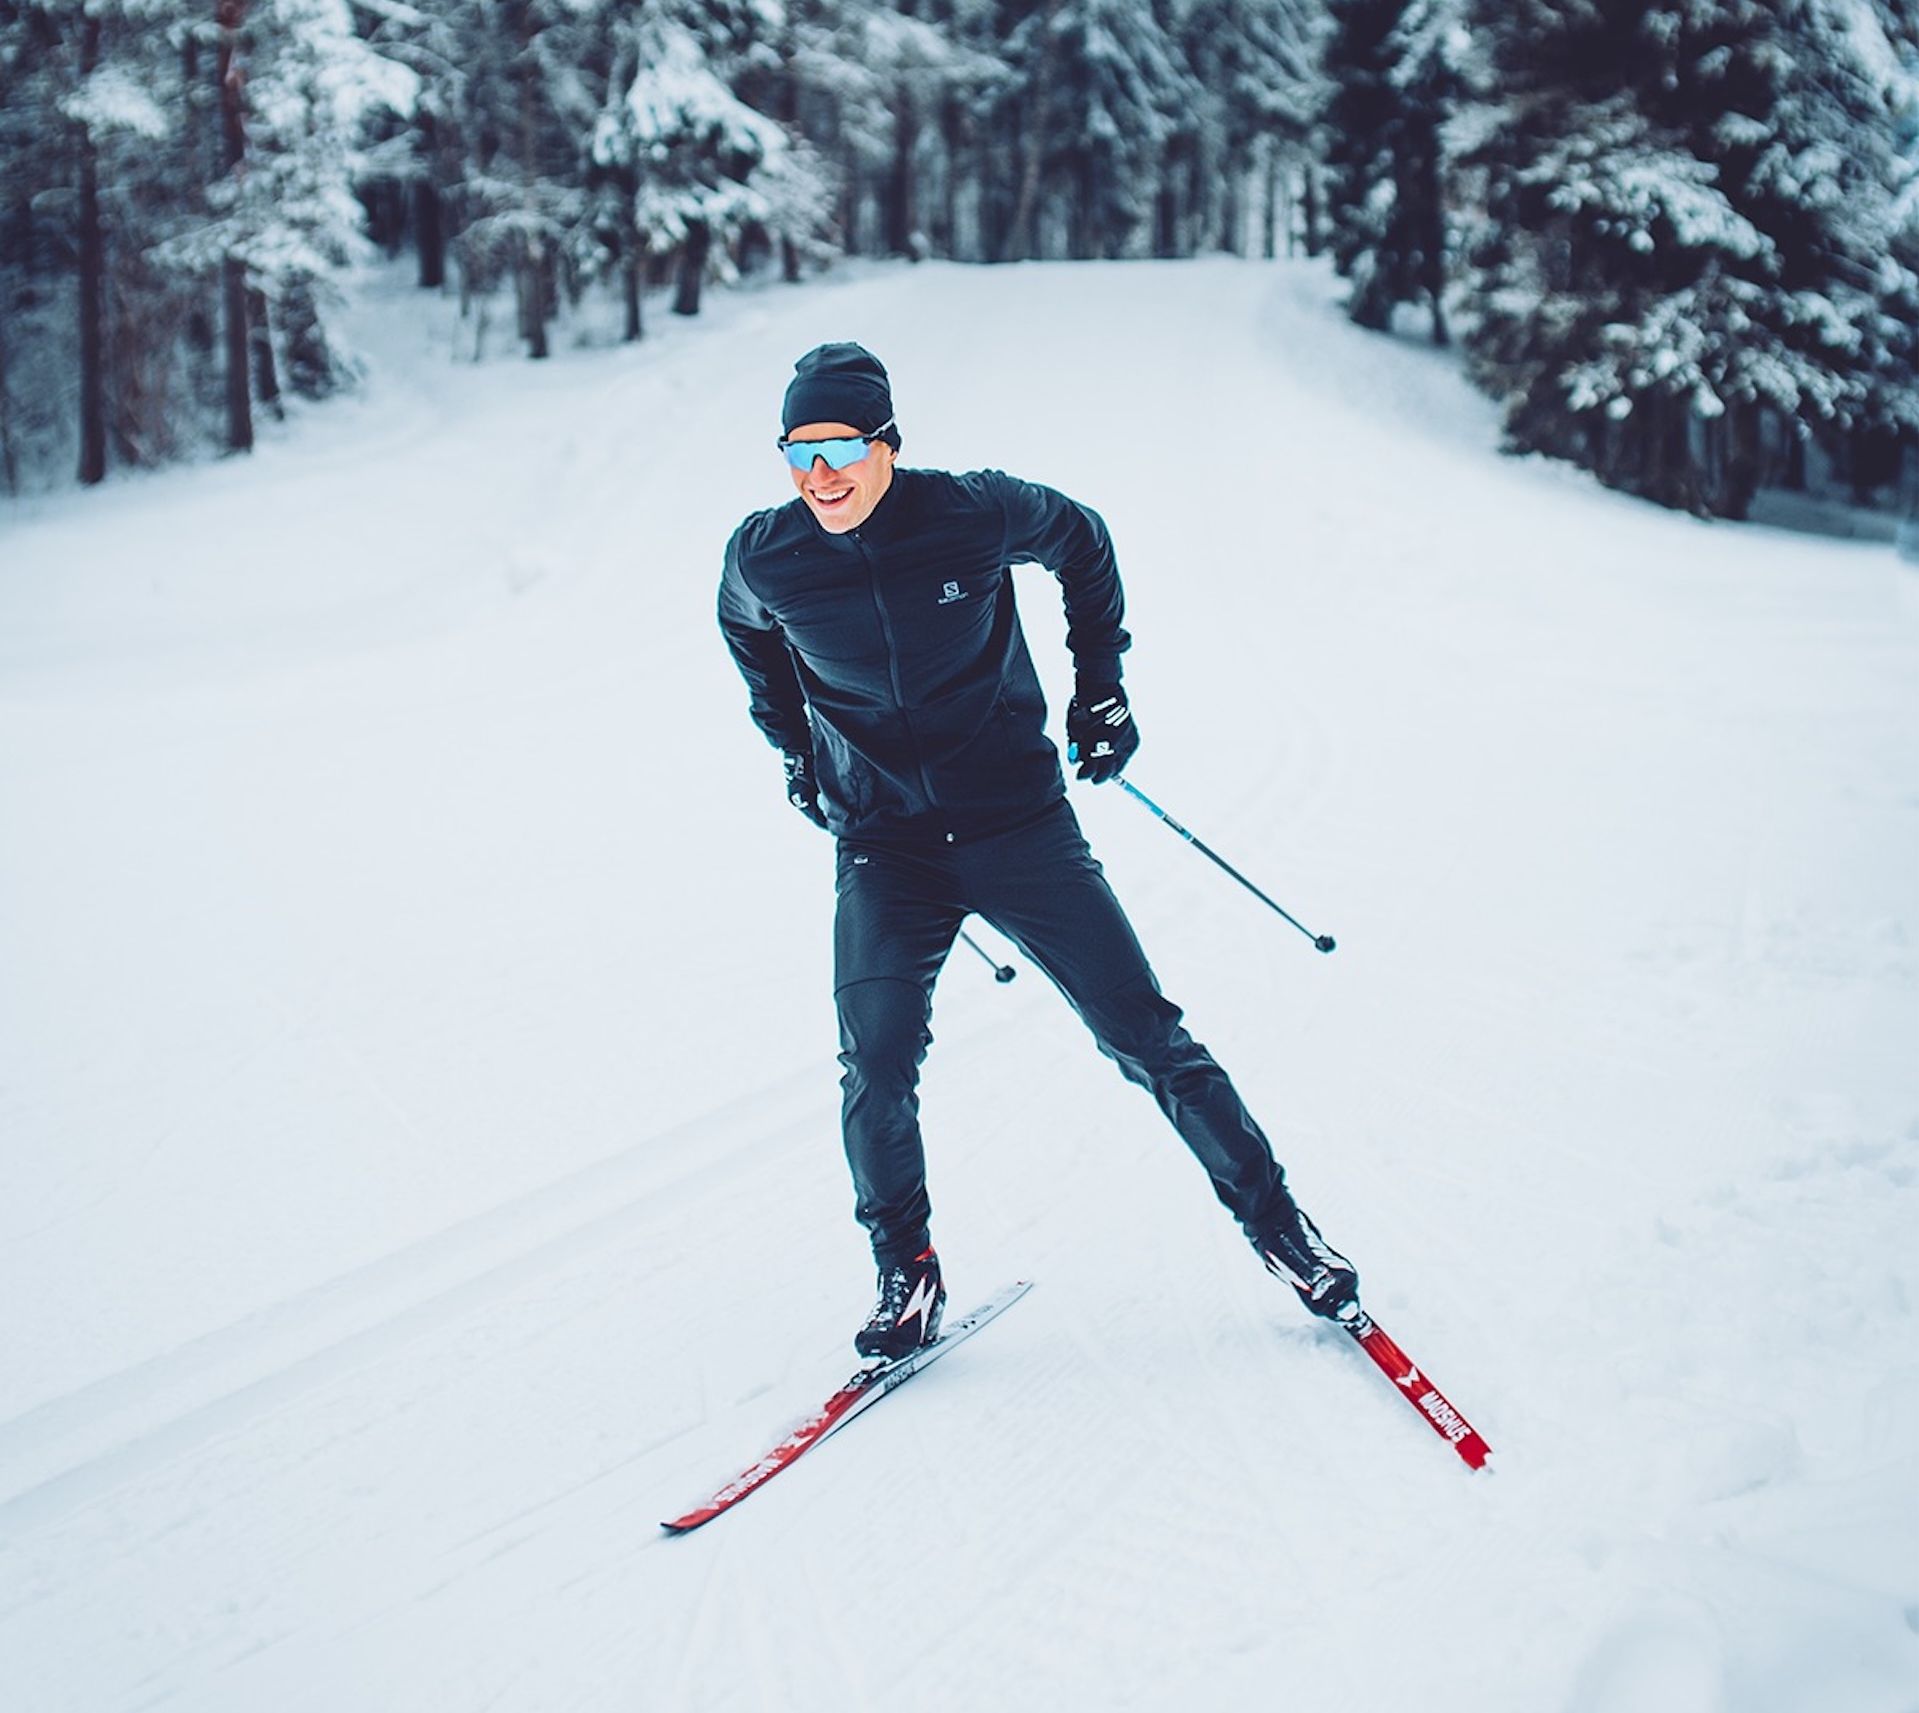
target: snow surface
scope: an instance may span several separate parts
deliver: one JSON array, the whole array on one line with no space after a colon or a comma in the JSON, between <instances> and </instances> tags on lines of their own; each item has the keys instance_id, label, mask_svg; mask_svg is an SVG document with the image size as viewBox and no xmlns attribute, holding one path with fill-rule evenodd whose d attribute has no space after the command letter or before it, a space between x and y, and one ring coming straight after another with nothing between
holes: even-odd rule
<instances>
[{"instance_id":1,"label":"snow surface","mask_svg":"<svg viewBox=\"0 0 1919 1713\"><path fill-rule=\"evenodd\" d=\"M444 304L376 285L363 324L370 393L310 415L253 459L12 507L0 534L0 1696L11 1713L682 1709L1421 1708L1427 1713L1913 1713L1919 1694L1919 574L1888 551L1664 515L1549 465L1496 458L1490 412L1434 353L1347 328L1317 266L1221 263L870 270L817 287L736 294L635 349L466 366ZM939 1236L958 1312L1017 1275L1039 1284L1004 1320L705 1532L669 1541L655 1524L729 1477L844 1375L871 1284L837 1145L828 843L789 809L711 618L719 547L741 513L788 493L771 441L790 359L839 337L864 339L892 366L910 462L1001 466L1066 487L1108 516L1128 575L1141 753L1129 776L1340 948L1324 958L1116 791L1075 788L1078 808L1170 991L1267 1121L1302 1198L1362 1268L1370 1307L1495 1445L1497 1472L1473 1478L1338 1334L1320 1329L1257 1266L1182 1147L1033 970L1003 987L962 947L942 984L924 1095ZM1023 571L1025 621L1055 697L1070 681L1052 580Z\"/></svg>"}]
</instances>

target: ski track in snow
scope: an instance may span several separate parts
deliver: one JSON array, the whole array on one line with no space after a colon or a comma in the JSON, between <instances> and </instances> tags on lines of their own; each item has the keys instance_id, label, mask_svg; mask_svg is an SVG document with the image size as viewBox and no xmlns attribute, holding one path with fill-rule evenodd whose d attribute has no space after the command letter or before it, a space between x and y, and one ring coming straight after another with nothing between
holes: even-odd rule
<instances>
[{"instance_id":1,"label":"ski track in snow","mask_svg":"<svg viewBox=\"0 0 1919 1713\"><path fill-rule=\"evenodd\" d=\"M255 458L0 512L0 1124L0 1680L26 1713L554 1713L558 1710L1166 1709L1284 1702L1440 1713L1914 1713L1919 1669L1919 1488L1908 1447L1919 1408L1919 575L1886 552L1660 515L1539 462L1497 459L1493 414L1434 352L1346 328L1317 266L864 269L802 292L740 292L637 350L457 365L446 308L376 282L364 314L370 397L311 415ZM740 514L787 491L765 442L790 359L817 339L856 336L889 361L912 462L1003 466L1065 487L1107 515L1127 569L1140 786L1341 949L1325 959L1117 792L1073 797L1164 981L1270 1128L1300 1196L1362 1267L1369 1306L1495 1446L1496 1474L1471 1478L1341 1335L1309 1323L1249 1255L1177 1141L1032 968L1003 988L962 947L939 991L923 1107L953 1313L1017 1275L1039 1285L994 1326L705 1531L669 1541L657 1521L729 1477L844 1377L869 1284L835 1136L828 846L787 810L711 621L718 548ZM1056 707L1070 682L1050 583L1022 571L1022 609Z\"/></svg>"}]
</instances>

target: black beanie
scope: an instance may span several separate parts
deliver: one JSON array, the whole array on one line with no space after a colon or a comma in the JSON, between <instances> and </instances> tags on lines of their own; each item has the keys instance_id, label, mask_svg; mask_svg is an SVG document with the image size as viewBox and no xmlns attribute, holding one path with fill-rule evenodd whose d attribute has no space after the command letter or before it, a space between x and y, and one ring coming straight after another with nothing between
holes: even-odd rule
<instances>
[{"instance_id":1,"label":"black beanie","mask_svg":"<svg viewBox=\"0 0 1919 1713\"><path fill-rule=\"evenodd\" d=\"M821 344L801 357L795 365L795 375L784 395L781 424L785 434L802 425L839 421L870 434L886 429L881 438L897 452L901 442L897 427L887 427L894 415L887 373L878 359L855 342Z\"/></svg>"}]
</instances>

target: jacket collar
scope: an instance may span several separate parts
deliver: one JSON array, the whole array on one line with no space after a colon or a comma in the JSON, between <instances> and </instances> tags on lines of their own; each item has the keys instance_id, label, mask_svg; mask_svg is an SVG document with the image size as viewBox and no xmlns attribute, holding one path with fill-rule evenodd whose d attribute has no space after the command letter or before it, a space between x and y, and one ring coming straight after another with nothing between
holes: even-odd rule
<instances>
[{"instance_id":1,"label":"jacket collar","mask_svg":"<svg viewBox=\"0 0 1919 1713\"><path fill-rule=\"evenodd\" d=\"M797 497L790 503L799 510L817 538L829 546L849 552L894 540L908 525L913 508L906 492L913 484L917 472L896 466L891 481L872 512L855 530L836 534L823 528L802 497Z\"/></svg>"}]
</instances>

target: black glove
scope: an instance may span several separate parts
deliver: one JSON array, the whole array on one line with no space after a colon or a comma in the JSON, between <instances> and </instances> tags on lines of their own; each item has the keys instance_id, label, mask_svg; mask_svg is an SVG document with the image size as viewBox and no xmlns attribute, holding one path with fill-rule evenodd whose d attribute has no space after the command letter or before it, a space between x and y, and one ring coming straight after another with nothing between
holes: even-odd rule
<instances>
[{"instance_id":1,"label":"black glove","mask_svg":"<svg viewBox=\"0 0 1919 1713\"><path fill-rule=\"evenodd\" d=\"M1066 725L1069 744L1079 763L1077 778L1098 784L1118 776L1139 746L1139 736L1123 689L1117 684L1098 685L1080 682L1067 710Z\"/></svg>"},{"instance_id":2,"label":"black glove","mask_svg":"<svg viewBox=\"0 0 1919 1713\"><path fill-rule=\"evenodd\" d=\"M826 816L820 803L813 757L810 752L788 751L783 754L788 801L806 817L822 828L827 826Z\"/></svg>"}]
</instances>

